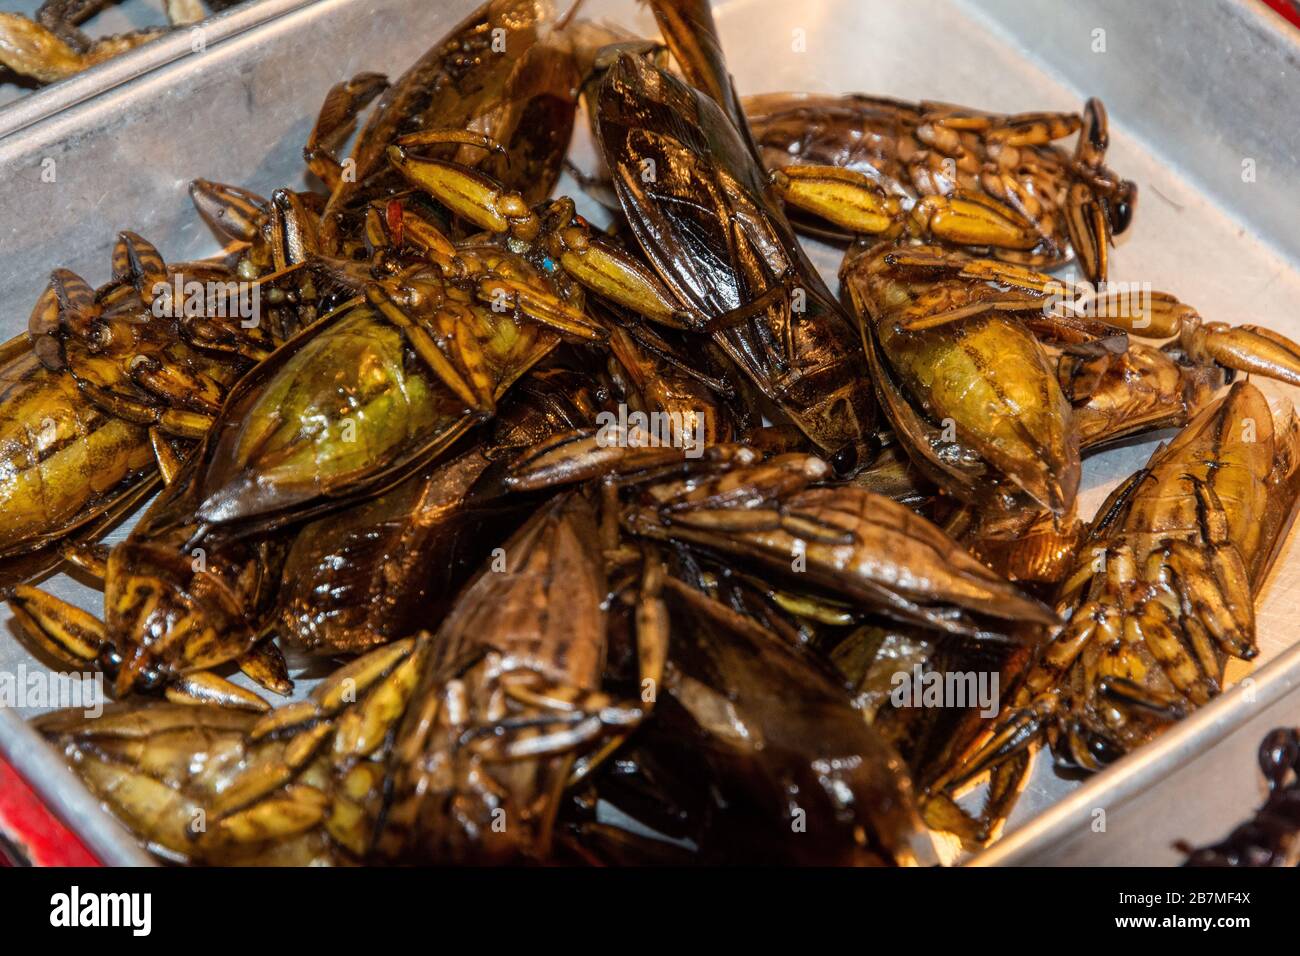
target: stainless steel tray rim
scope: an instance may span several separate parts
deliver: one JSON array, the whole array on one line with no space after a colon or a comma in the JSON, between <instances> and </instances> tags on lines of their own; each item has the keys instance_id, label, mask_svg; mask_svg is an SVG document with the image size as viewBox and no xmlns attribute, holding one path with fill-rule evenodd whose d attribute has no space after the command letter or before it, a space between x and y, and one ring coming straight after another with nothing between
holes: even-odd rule
<instances>
[{"instance_id":1,"label":"stainless steel tray rim","mask_svg":"<svg viewBox=\"0 0 1300 956\"><path fill-rule=\"evenodd\" d=\"M182 28L81 72L68 79L34 91L0 109L0 139L10 135L181 58L194 55L192 30L201 30L206 47L253 28L284 14L321 0L261 0L252 6L232 8L191 27Z\"/></svg>"}]
</instances>

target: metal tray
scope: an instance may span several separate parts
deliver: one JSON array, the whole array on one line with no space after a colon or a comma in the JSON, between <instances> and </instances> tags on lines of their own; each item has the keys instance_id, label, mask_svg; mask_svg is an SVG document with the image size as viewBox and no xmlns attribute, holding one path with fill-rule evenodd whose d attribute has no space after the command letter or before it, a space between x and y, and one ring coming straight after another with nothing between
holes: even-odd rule
<instances>
[{"instance_id":1,"label":"metal tray","mask_svg":"<svg viewBox=\"0 0 1300 956\"><path fill-rule=\"evenodd\" d=\"M150 43L130 57L118 58L60 83L31 90L14 82L0 84L0 136L12 131L166 63L195 53L195 39L201 37L204 44L249 29L290 9L307 5L315 0L243 0L242 4L186 28L178 28L175 34ZM159 0L120 0L97 15L83 27L95 38L166 24ZM4 0L3 11L33 18L44 0Z\"/></svg>"},{"instance_id":2,"label":"metal tray","mask_svg":"<svg viewBox=\"0 0 1300 956\"><path fill-rule=\"evenodd\" d=\"M864 91L913 99L939 99L999 110L1077 109L1088 94L1104 97L1112 119L1111 165L1141 185L1136 227L1115 252L1114 278L1170 289L1215 320L1261 323L1300 338L1300 224L1294 216L1300 135L1288 112L1300 81L1300 46L1287 25L1255 0L1202 2L1097 0L923 0L892 4L834 0L799 6L774 0L723 0L716 9L731 68L744 93L778 90ZM173 260L211 254L216 246L189 206L185 185L197 175L265 190L303 181L299 152L323 93L334 81L365 68L396 74L477 5L478 0L322 0L316 3L266 0L227 16L258 12L260 25L211 37L203 55L168 57L154 44L107 65L118 79L109 85L85 74L92 100L61 94L60 111L32 109L60 89L42 91L0 115L0 251L4 336L21 329L51 267L63 264L97 283L106 277L112 236L123 227L142 232ZM1291 648L1300 591L1300 555L1295 535L1282 552L1259 606L1260 660L1245 691L1230 692L1136 755L1081 784L1060 778L1041 759L1004 837L975 863L1160 863L1176 861L1172 840L1215 838L1259 801L1252 749L1270 725L1300 720L1300 695L1283 696L1300 680L1300 648ZM0 749L108 862L137 862L140 852L18 718L35 712L0 711ZM1155 443L1149 441L1094 457L1085 466L1083 509L1094 508L1116 481L1142 465ZM628 0L595 0L582 11L647 33L655 29L647 12ZM94 610L100 596L64 575L47 583L59 595ZM8 634L0 634L0 672L35 663ZM814 257L833 281L839 253L816 247ZM581 131L572 156L584 168L592 152ZM41 162L54 158L58 184L41 183ZM1105 832L1094 831L1097 808L1107 810ZM1253 160L1254 181L1243 181L1243 161ZM18 125L4 123L18 108L27 111Z\"/></svg>"}]
</instances>

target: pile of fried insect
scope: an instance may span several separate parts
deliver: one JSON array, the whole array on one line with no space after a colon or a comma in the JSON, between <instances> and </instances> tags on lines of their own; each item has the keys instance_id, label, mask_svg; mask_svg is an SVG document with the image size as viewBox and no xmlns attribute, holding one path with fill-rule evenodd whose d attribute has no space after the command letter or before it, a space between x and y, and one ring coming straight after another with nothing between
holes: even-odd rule
<instances>
[{"instance_id":1,"label":"pile of fried insect","mask_svg":"<svg viewBox=\"0 0 1300 956\"><path fill-rule=\"evenodd\" d=\"M121 0L44 0L33 19L17 13L0 11L0 78L12 78L25 85L37 86L65 79L162 36L174 29L200 23L211 13L221 12L243 0L163 0L162 6L168 22L165 26L151 26L109 36L92 37L81 28L104 9L116 5Z\"/></svg>"},{"instance_id":2,"label":"pile of fried insect","mask_svg":"<svg viewBox=\"0 0 1300 956\"><path fill-rule=\"evenodd\" d=\"M1298 423L1235 372L1300 383L1300 347L1265 329L1212 323L1160 292L1139 308L1104 290L1110 239L1130 226L1137 190L1105 167L1105 110L1007 115L861 96L736 95L704 0L654 1L664 43L616 34L533 0L493 0L394 82L366 73L331 89L304 154L325 190L260 195L202 180L191 187L197 210L234 250L205 262L169 263L138 234L120 234L105 287L58 270L3 362L3 584L26 641L66 669L102 668L119 699L97 720L69 710L36 721L96 795L159 856L197 863L493 862L898 864L933 863L935 829L976 847L998 832L1042 743L1064 764L1091 771L1144 744L1222 690L1227 661L1255 656L1253 600L1296 506ZM1174 425L1182 429L1085 524L1075 513L1082 455L1116 440ZM552 198L581 102L604 160L582 187L615 209L615 226L596 231L566 197ZM1003 708L896 706L896 674L997 674ZM103 581L103 619L58 601L31 583L67 561ZM795 234L845 242L839 298L818 277ZM303 701L268 704L292 689L284 652L318 654L331 670ZM160 488L128 537L108 549L104 532ZM227 288L253 284L261 320L243 322ZM180 278L208 281L201 308L175 307ZM1090 282L1073 284L1040 271L1073 262ZM337 154L369 108L350 158Z\"/></svg>"}]
</instances>

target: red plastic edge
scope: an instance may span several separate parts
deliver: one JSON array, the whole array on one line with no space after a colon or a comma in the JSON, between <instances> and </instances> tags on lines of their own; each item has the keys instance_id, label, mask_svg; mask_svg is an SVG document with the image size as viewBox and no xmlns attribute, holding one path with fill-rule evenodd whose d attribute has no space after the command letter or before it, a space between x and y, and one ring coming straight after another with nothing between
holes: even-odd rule
<instances>
[{"instance_id":1,"label":"red plastic edge","mask_svg":"<svg viewBox=\"0 0 1300 956\"><path fill-rule=\"evenodd\" d=\"M1300 7L1292 0L1264 0L1265 4L1292 23L1296 27L1300 28Z\"/></svg>"},{"instance_id":2,"label":"red plastic edge","mask_svg":"<svg viewBox=\"0 0 1300 956\"><path fill-rule=\"evenodd\" d=\"M22 778L4 761L0 759L0 858L11 857L2 861L12 865L61 866L100 866L99 862L74 834L52 814Z\"/></svg>"}]
</instances>

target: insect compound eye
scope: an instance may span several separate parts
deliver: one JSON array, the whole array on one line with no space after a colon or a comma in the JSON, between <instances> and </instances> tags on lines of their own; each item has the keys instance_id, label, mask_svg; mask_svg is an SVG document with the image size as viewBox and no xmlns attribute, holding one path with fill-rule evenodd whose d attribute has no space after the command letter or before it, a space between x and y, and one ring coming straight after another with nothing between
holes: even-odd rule
<instances>
[{"instance_id":1,"label":"insect compound eye","mask_svg":"<svg viewBox=\"0 0 1300 956\"><path fill-rule=\"evenodd\" d=\"M97 659L99 665L106 675L114 678L123 660L120 654L112 644L106 644L100 648Z\"/></svg>"},{"instance_id":2,"label":"insect compound eye","mask_svg":"<svg viewBox=\"0 0 1300 956\"><path fill-rule=\"evenodd\" d=\"M851 443L844 446L832 455L831 464L837 475L844 476L849 474L855 469L858 462L858 451L855 445Z\"/></svg>"},{"instance_id":3,"label":"insect compound eye","mask_svg":"<svg viewBox=\"0 0 1300 956\"><path fill-rule=\"evenodd\" d=\"M1288 772L1296 767L1300 757L1300 737L1296 731L1284 728L1279 728L1270 732L1260 745L1259 762L1263 774L1273 789L1281 786Z\"/></svg>"}]
</instances>

